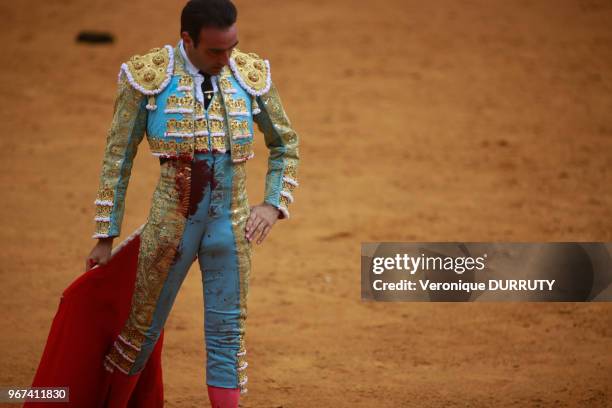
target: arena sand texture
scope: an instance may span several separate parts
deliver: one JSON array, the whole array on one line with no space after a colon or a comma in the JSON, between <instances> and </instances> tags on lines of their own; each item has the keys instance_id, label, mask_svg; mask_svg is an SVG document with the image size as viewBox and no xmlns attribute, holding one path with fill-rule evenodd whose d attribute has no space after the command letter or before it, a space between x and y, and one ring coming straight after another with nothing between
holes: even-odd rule
<instances>
[{"instance_id":1,"label":"arena sand texture","mask_svg":"<svg viewBox=\"0 0 612 408\"><path fill-rule=\"evenodd\" d=\"M337 1L238 0L240 48L270 59L272 75L301 141L300 185L288 221L279 222L263 245L255 248L247 324L249 394L242 399L242 407L610 407L612 370L612 313L610 303L500 304L367 303L360 300L360 242L369 241L612 241L612 24L612 2L591 0ZM0 85L2 136L2 268L0 385L30 385L63 289L80 274L92 244L94 201L120 64L134 54L177 41L182 1L20 0L0 4L3 52ZM167 323L163 359L167 407L207 407L203 343L202 288L196 262L187 278ZM142 143L129 186L122 239L145 220L160 166ZM267 152L259 133L255 159L248 163L250 202L262 199ZM118 38L113 46L83 46L73 41L81 29L111 30Z\"/></svg>"}]
</instances>

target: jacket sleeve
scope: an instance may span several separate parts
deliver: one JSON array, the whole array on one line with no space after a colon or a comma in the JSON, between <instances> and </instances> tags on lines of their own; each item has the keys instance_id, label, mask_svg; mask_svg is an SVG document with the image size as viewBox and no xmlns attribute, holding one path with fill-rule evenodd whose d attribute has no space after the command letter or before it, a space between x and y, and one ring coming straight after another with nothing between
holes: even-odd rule
<instances>
[{"instance_id":1,"label":"jacket sleeve","mask_svg":"<svg viewBox=\"0 0 612 408\"><path fill-rule=\"evenodd\" d=\"M119 236L123 217L126 191L138 146L143 139L147 120L146 97L131 86L125 74L121 73L119 81L117 96L115 101L113 119L107 135L97 195L95 202L95 232L92 238L114 237Z\"/></svg>"},{"instance_id":2,"label":"jacket sleeve","mask_svg":"<svg viewBox=\"0 0 612 408\"><path fill-rule=\"evenodd\" d=\"M292 127L290 121L285 112L275 85L271 83L268 92L256 98L258 114L254 115L254 120L259 129L263 133L266 145L269 150L268 167L265 184L264 202L269 203L280 210L279 219L289 218L288 205L293 202L293 191L298 185L297 173L299 160L299 153L298 149L299 139L298 135Z\"/></svg>"}]
</instances>

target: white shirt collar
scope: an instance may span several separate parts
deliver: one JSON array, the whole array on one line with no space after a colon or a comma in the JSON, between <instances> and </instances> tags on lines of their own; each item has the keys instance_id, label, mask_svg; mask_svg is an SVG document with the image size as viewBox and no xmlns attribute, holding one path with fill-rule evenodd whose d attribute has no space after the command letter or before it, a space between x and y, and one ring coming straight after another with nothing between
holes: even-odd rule
<instances>
[{"instance_id":1,"label":"white shirt collar","mask_svg":"<svg viewBox=\"0 0 612 408\"><path fill-rule=\"evenodd\" d=\"M179 48L182 56L185 62L186 69L187 69L190 74L195 75L201 75L198 68L191 62L186 54L183 43L183 42L182 38L180 41Z\"/></svg>"},{"instance_id":2,"label":"white shirt collar","mask_svg":"<svg viewBox=\"0 0 612 408\"><path fill-rule=\"evenodd\" d=\"M204 78L204 76L200 73L198 68L191 62L186 54L183 44L183 40L181 38L179 45L179 50L185 62L186 69L193 78L195 86L195 94L196 98L199 102L204 103L204 96L201 88ZM216 92L218 91L217 80L217 76L212 74L211 78L211 82L213 87L213 91Z\"/></svg>"}]
</instances>

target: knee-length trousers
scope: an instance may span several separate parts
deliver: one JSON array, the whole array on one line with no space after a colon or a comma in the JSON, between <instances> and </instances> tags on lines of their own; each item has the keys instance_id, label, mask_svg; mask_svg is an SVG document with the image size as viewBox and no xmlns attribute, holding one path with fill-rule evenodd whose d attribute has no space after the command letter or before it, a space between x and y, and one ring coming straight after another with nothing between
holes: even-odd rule
<instances>
[{"instance_id":1,"label":"knee-length trousers","mask_svg":"<svg viewBox=\"0 0 612 408\"><path fill-rule=\"evenodd\" d=\"M178 292L190 267L197 258L202 279L204 303L204 333L206 353L206 384L214 386L228 388L240 387L242 392L246 392L246 351L244 340L251 244L246 240L244 230L249 212L246 196L244 163L232 163L230 153L196 153L190 168L190 180L189 209L178 248L166 276L160 280L159 269L139 267L137 280L141 288L135 291L129 318L105 360L105 367L112 369L117 368L129 375L137 374L143 369L165 324ZM153 281L158 278L157 290L151 290L156 286L145 284L148 278Z\"/></svg>"}]
</instances>

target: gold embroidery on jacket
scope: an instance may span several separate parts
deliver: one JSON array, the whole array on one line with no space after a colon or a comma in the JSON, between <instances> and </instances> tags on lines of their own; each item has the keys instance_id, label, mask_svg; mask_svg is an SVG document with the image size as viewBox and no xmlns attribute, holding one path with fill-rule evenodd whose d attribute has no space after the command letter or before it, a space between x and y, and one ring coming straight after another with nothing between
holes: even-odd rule
<instances>
[{"instance_id":1,"label":"gold embroidery on jacket","mask_svg":"<svg viewBox=\"0 0 612 408\"><path fill-rule=\"evenodd\" d=\"M195 135L198 136L207 135L208 131L207 120L203 118L199 119L195 119Z\"/></svg>"},{"instance_id":2,"label":"gold embroidery on jacket","mask_svg":"<svg viewBox=\"0 0 612 408\"><path fill-rule=\"evenodd\" d=\"M144 137L147 117L146 111L142 105L144 96L132 87L126 77L122 72L118 86L117 96L115 102L113 119L107 134L105 151L103 157L98 189L95 202L96 206L95 229L94 238L99 238L119 235L124 212L124 197L130 175L133 162L139 144ZM115 196L115 191L121 191L122 200ZM106 205L111 208L99 208ZM112 219L108 220L100 217L108 217ZM116 230L111 230L114 224ZM107 215L101 216L102 212Z\"/></svg>"},{"instance_id":3,"label":"gold embroidery on jacket","mask_svg":"<svg viewBox=\"0 0 612 408\"><path fill-rule=\"evenodd\" d=\"M252 143L248 141L248 143L241 144L235 143L232 147L232 159L235 163L247 160L253 156Z\"/></svg>"},{"instance_id":4,"label":"gold embroidery on jacket","mask_svg":"<svg viewBox=\"0 0 612 408\"><path fill-rule=\"evenodd\" d=\"M249 115L247 108L246 101L241 98L234 98L230 96L227 96L226 101L226 105L228 109L229 116L240 115Z\"/></svg>"},{"instance_id":5,"label":"gold embroidery on jacket","mask_svg":"<svg viewBox=\"0 0 612 408\"><path fill-rule=\"evenodd\" d=\"M165 113L189 113L193 112L194 99L192 95L189 93L184 96L170 95L166 100L166 106Z\"/></svg>"},{"instance_id":6,"label":"gold embroidery on jacket","mask_svg":"<svg viewBox=\"0 0 612 408\"><path fill-rule=\"evenodd\" d=\"M189 136L193 136L193 131L194 121L190 119L186 118L182 119L176 119L172 118L167 120L166 125L166 136L175 136L179 137L183 136L187 137Z\"/></svg>"},{"instance_id":7,"label":"gold embroidery on jacket","mask_svg":"<svg viewBox=\"0 0 612 408\"><path fill-rule=\"evenodd\" d=\"M263 132L271 156L278 158L273 169L266 174L265 201L278 204L284 217L289 217L288 206L293 200L293 190L298 184L297 174L299 161L298 140L298 135L293 129L289 120L284 110L276 87L272 83L269 90L259 98L262 103L258 104L262 113L254 117L255 121ZM277 186L280 180L281 186L280 192Z\"/></svg>"},{"instance_id":8,"label":"gold embroidery on jacket","mask_svg":"<svg viewBox=\"0 0 612 408\"><path fill-rule=\"evenodd\" d=\"M248 122L234 119L230 119L230 128L232 136L234 139L250 137L251 135Z\"/></svg>"},{"instance_id":9,"label":"gold embroidery on jacket","mask_svg":"<svg viewBox=\"0 0 612 408\"><path fill-rule=\"evenodd\" d=\"M189 91L193 89L193 81L191 76L186 74L182 74L179 76L178 89L178 90L182 90Z\"/></svg>"},{"instance_id":10,"label":"gold embroidery on jacket","mask_svg":"<svg viewBox=\"0 0 612 408\"><path fill-rule=\"evenodd\" d=\"M191 146L190 142L186 140L179 142L171 139L167 140L156 138L149 138L149 144L151 152L154 156L171 157L175 158L181 155L189 155L191 151Z\"/></svg>"},{"instance_id":11,"label":"gold embroidery on jacket","mask_svg":"<svg viewBox=\"0 0 612 408\"><path fill-rule=\"evenodd\" d=\"M198 152L208 152L209 150L209 136L196 136L195 141L195 150Z\"/></svg>"}]
</instances>

